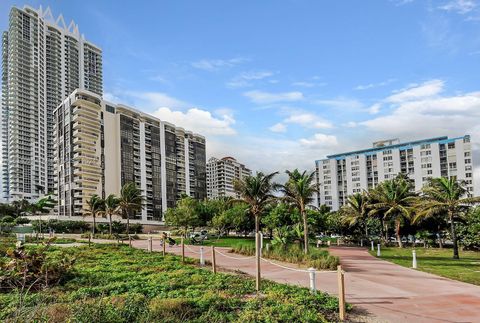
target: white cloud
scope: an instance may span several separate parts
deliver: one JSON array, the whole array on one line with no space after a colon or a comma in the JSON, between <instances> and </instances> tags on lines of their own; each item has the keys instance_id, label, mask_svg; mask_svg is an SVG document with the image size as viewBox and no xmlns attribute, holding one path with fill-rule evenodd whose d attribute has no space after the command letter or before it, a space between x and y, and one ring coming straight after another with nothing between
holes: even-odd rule
<instances>
[{"instance_id":1,"label":"white cloud","mask_svg":"<svg viewBox=\"0 0 480 323\"><path fill-rule=\"evenodd\" d=\"M314 82L304 81L300 81L298 82L294 82L291 84L292 86L309 88L316 87L326 86L328 84L324 82L317 82L319 83Z\"/></svg>"},{"instance_id":2,"label":"white cloud","mask_svg":"<svg viewBox=\"0 0 480 323\"><path fill-rule=\"evenodd\" d=\"M357 127L358 124L357 123L353 121L350 121L341 125L348 128L353 128Z\"/></svg>"},{"instance_id":3,"label":"white cloud","mask_svg":"<svg viewBox=\"0 0 480 323\"><path fill-rule=\"evenodd\" d=\"M284 120L285 123L289 123L298 124L308 128L325 129L333 128L333 125L328 121L314 114L306 112L292 112L290 116Z\"/></svg>"},{"instance_id":4,"label":"white cloud","mask_svg":"<svg viewBox=\"0 0 480 323\"><path fill-rule=\"evenodd\" d=\"M435 79L433 80L427 81L419 85L418 84L414 84L388 97L385 101L390 102L397 103L429 97L434 96L442 92L444 85L444 80Z\"/></svg>"},{"instance_id":5,"label":"white cloud","mask_svg":"<svg viewBox=\"0 0 480 323\"><path fill-rule=\"evenodd\" d=\"M361 109L364 105L360 102L358 100L339 97L340 98L332 99L316 100L312 102L319 105L326 106L341 109Z\"/></svg>"},{"instance_id":6,"label":"white cloud","mask_svg":"<svg viewBox=\"0 0 480 323\"><path fill-rule=\"evenodd\" d=\"M280 133L285 133L287 130L287 126L285 124L281 123L277 123L270 127L269 126L269 130L273 132Z\"/></svg>"},{"instance_id":7,"label":"white cloud","mask_svg":"<svg viewBox=\"0 0 480 323\"><path fill-rule=\"evenodd\" d=\"M367 110L369 114L377 114L379 113L381 109L381 104L379 103L375 103L377 104L373 104L371 107L370 106Z\"/></svg>"},{"instance_id":8,"label":"white cloud","mask_svg":"<svg viewBox=\"0 0 480 323\"><path fill-rule=\"evenodd\" d=\"M219 114L216 118L211 112L196 108L189 108L186 112L180 111L176 111L166 107L161 107L154 112L153 115L164 121L170 122L185 129L199 133L203 135L235 135L236 131L231 127L235 122L235 120L230 113Z\"/></svg>"},{"instance_id":9,"label":"white cloud","mask_svg":"<svg viewBox=\"0 0 480 323\"><path fill-rule=\"evenodd\" d=\"M215 71L223 68L227 68L235 66L245 62L248 61L246 58L240 57L235 57L237 58L225 59L204 59L191 63L191 65L195 68L207 71Z\"/></svg>"},{"instance_id":10,"label":"white cloud","mask_svg":"<svg viewBox=\"0 0 480 323\"><path fill-rule=\"evenodd\" d=\"M274 93L255 90L253 91L244 92L244 96L248 97L252 102L259 104L264 104L280 102L286 102L299 101L304 99L303 93L296 91L288 92Z\"/></svg>"},{"instance_id":11,"label":"white cloud","mask_svg":"<svg viewBox=\"0 0 480 323\"><path fill-rule=\"evenodd\" d=\"M364 85L359 85L354 88L356 90L365 90L378 87L382 87L387 85L390 84L396 80L394 79L389 79L387 80L382 82L366 84Z\"/></svg>"},{"instance_id":12,"label":"white cloud","mask_svg":"<svg viewBox=\"0 0 480 323\"><path fill-rule=\"evenodd\" d=\"M461 14L466 14L470 12L476 8L477 4L472 0L452 0L438 8L442 10L455 12Z\"/></svg>"},{"instance_id":13,"label":"white cloud","mask_svg":"<svg viewBox=\"0 0 480 323\"><path fill-rule=\"evenodd\" d=\"M333 147L338 145L338 142L336 136L332 135L328 135L320 133L316 133L312 137L307 139L303 138L299 140L300 144L307 147L311 148L328 147Z\"/></svg>"},{"instance_id":14,"label":"white cloud","mask_svg":"<svg viewBox=\"0 0 480 323\"><path fill-rule=\"evenodd\" d=\"M241 73L235 77L230 81L226 85L233 88L251 86L253 85L251 81L264 79L270 77L274 75L274 73L269 71L252 71L248 72L245 72Z\"/></svg>"},{"instance_id":15,"label":"white cloud","mask_svg":"<svg viewBox=\"0 0 480 323\"><path fill-rule=\"evenodd\" d=\"M148 109L160 107L181 108L186 108L192 105L161 92L142 92L128 91L123 94L126 95L130 98L133 99L133 103L135 107Z\"/></svg>"}]
</instances>

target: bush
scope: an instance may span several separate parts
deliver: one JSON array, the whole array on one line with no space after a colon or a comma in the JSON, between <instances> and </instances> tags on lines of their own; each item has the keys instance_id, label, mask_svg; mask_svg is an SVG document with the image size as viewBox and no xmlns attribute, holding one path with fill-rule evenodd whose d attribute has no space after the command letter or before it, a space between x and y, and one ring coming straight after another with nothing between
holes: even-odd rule
<instances>
[{"instance_id":1,"label":"bush","mask_svg":"<svg viewBox=\"0 0 480 323\"><path fill-rule=\"evenodd\" d=\"M338 257L329 255L328 251L322 249L310 248L308 254L306 255L301 247L297 244L292 244L288 246L276 245L271 247L268 251L264 247L262 256L266 258L298 264L322 270L336 270L339 263ZM249 256L255 255L255 246L249 245L241 245L234 248L233 252Z\"/></svg>"},{"instance_id":2,"label":"bush","mask_svg":"<svg viewBox=\"0 0 480 323\"><path fill-rule=\"evenodd\" d=\"M27 250L23 246L12 249L8 249L5 256L7 260L0 263L0 291L9 291L13 289L25 289L36 290L58 284L67 277L73 266L75 259L63 253L47 253L49 246L48 244L41 247Z\"/></svg>"},{"instance_id":3,"label":"bush","mask_svg":"<svg viewBox=\"0 0 480 323\"><path fill-rule=\"evenodd\" d=\"M58 233L79 233L90 230L90 225L84 221L71 221L73 220L62 221L54 219L51 219L47 221L42 221L38 220L32 221L32 227L36 232L40 232L40 224L41 222L42 233L48 233L51 229Z\"/></svg>"}]
</instances>

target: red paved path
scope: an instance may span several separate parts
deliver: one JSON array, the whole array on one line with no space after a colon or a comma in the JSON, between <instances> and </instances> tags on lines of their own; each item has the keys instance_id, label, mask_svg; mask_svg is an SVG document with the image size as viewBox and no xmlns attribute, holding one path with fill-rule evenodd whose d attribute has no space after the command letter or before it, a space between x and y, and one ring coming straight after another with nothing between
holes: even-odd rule
<instances>
[{"instance_id":1,"label":"red paved path","mask_svg":"<svg viewBox=\"0 0 480 323\"><path fill-rule=\"evenodd\" d=\"M345 276L347 301L364 309L370 313L373 318L388 322L480 322L480 287L473 285L452 280L410 269L378 259L370 255L365 249L353 248L332 247L329 252L340 257L342 265L347 272ZM284 283L294 284L309 287L309 277L307 273L284 269L262 261L262 278ZM239 270L251 275L255 275L255 268L254 259L227 253L228 248L215 248L231 257L242 258L242 260L229 258L217 253L217 265L230 270ZM336 273L319 273L317 277L317 288L332 294L337 295L337 284ZM185 256L198 259L200 255L187 249L199 252L199 246L187 246ZM146 249L148 241L144 240L133 241L134 247ZM211 260L211 247L205 247L205 260ZM181 254L180 247L167 248L167 252ZM158 240L154 242L154 251L161 251ZM286 265L293 268L299 268L293 265Z\"/></svg>"}]
</instances>

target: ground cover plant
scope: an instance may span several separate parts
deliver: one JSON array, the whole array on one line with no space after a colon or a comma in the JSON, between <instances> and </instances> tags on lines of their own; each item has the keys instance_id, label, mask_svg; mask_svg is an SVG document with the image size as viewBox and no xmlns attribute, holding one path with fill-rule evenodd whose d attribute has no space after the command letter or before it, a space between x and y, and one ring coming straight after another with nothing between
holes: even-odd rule
<instances>
[{"instance_id":1,"label":"ground cover plant","mask_svg":"<svg viewBox=\"0 0 480 323\"><path fill-rule=\"evenodd\" d=\"M262 257L297 264L322 270L336 270L339 264L339 258L329 254L328 250L312 247L309 249L307 254L305 254L302 248L297 244L292 244L288 245L276 245L272 246L267 250L265 247L262 252ZM255 249L254 245L240 245L232 249L233 252L245 255L251 256L255 255Z\"/></svg>"},{"instance_id":2,"label":"ground cover plant","mask_svg":"<svg viewBox=\"0 0 480 323\"><path fill-rule=\"evenodd\" d=\"M253 279L240 275L221 273L214 275L209 269L196 267L193 260L187 259L187 264L182 264L177 256L167 255L164 259L160 253L149 253L122 245L92 245L92 247L60 248L53 248L51 252L64 252L66 256L76 259L71 277L59 285L36 292L29 293L23 300L21 309L18 303L18 296L16 292L0 293L0 321L23 322L33 321L70 322L220 322L310 322L337 321L338 300L323 293L311 294L308 289L269 282L262 283L262 297L255 297L255 283Z\"/></svg>"},{"instance_id":3,"label":"ground cover plant","mask_svg":"<svg viewBox=\"0 0 480 323\"><path fill-rule=\"evenodd\" d=\"M442 249L436 248L416 248L418 270L457 280L477 285L480 285L480 252L470 251L462 251L462 257L459 259L452 259L451 254L451 249L446 248ZM406 267L412 267L412 248L406 248L402 249L396 248L390 248L384 247L381 251L381 259L387 260L399 265ZM376 251L370 251L371 255L376 255Z\"/></svg>"}]
</instances>

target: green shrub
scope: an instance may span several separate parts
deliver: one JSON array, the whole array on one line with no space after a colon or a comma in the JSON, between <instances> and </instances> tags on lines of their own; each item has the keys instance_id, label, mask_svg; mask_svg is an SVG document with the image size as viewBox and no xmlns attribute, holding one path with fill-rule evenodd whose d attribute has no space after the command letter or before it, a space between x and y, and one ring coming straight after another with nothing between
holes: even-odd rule
<instances>
[{"instance_id":1,"label":"green shrub","mask_svg":"<svg viewBox=\"0 0 480 323\"><path fill-rule=\"evenodd\" d=\"M339 259L337 257L329 255L328 251L323 249L310 248L308 254L305 254L302 248L297 244L292 244L288 246L274 245L267 251L265 247L261 255L266 258L298 264L304 265L322 270L335 270L339 264ZM249 245L240 245L240 246L233 248L233 252L249 256L255 255L255 246Z\"/></svg>"}]
</instances>

